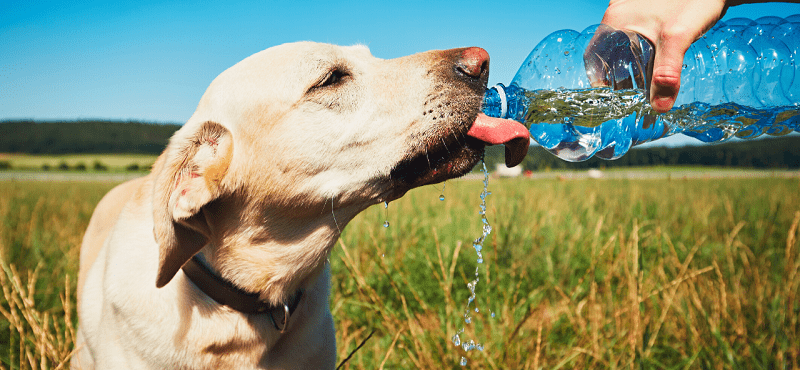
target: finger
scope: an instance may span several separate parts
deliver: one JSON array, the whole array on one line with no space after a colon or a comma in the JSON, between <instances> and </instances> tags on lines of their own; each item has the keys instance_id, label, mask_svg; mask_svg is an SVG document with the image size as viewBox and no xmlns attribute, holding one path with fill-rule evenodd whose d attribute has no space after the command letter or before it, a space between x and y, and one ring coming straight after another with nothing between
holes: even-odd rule
<instances>
[{"instance_id":1,"label":"finger","mask_svg":"<svg viewBox=\"0 0 800 370\"><path fill-rule=\"evenodd\" d=\"M650 97L651 106L658 112L665 112L671 109L674 104L680 89L680 78L684 55L691 44L691 40L684 40L661 36L655 53L653 71L651 80Z\"/></svg>"},{"instance_id":2,"label":"finger","mask_svg":"<svg viewBox=\"0 0 800 370\"><path fill-rule=\"evenodd\" d=\"M680 86L680 70L669 66L661 66L654 68L654 70L650 94L650 102L655 111L662 113L670 110L676 101Z\"/></svg>"}]
</instances>

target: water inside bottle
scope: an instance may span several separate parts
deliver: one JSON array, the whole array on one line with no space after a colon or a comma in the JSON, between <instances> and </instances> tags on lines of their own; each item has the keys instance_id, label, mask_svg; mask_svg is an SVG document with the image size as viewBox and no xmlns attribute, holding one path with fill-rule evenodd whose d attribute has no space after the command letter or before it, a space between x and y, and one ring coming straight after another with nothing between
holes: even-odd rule
<instances>
[{"instance_id":1,"label":"water inside bottle","mask_svg":"<svg viewBox=\"0 0 800 370\"><path fill-rule=\"evenodd\" d=\"M675 134L682 133L705 142L723 141L735 136L744 139L754 138L763 134L778 136L800 130L800 107L794 105L762 108L743 106L735 103L711 104L697 102L676 107L667 113L659 114L653 111L643 91L638 89L615 90L604 88L541 90L524 92L529 101L524 113L523 121L530 129L532 137L541 145L556 155L568 161L582 161L595 155L605 159L616 159L623 155L633 146Z\"/></svg>"}]
</instances>

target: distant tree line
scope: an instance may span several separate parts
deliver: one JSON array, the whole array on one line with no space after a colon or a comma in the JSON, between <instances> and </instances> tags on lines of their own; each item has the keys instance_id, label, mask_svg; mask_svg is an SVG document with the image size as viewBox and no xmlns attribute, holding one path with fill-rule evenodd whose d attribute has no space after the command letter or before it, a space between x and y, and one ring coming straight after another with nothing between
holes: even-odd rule
<instances>
[{"instance_id":1,"label":"distant tree line","mask_svg":"<svg viewBox=\"0 0 800 370\"><path fill-rule=\"evenodd\" d=\"M0 152L9 153L48 154L124 153L155 154L162 152L172 134L181 126L177 124L164 124L129 121L82 120L76 121L47 121L18 120L14 121L0 121Z\"/></svg>"},{"instance_id":2,"label":"distant tree line","mask_svg":"<svg viewBox=\"0 0 800 370\"><path fill-rule=\"evenodd\" d=\"M0 153L58 154L109 153L129 153L158 154L162 152L171 136L182 125L126 121L81 120L77 121L47 121L18 120L14 121L0 121ZM678 147L657 147L645 149L634 148L619 159L610 161L595 158L582 162L568 162L560 159L539 146L532 146L522 165L525 170L606 168L632 166L673 165L697 165L760 168L778 168L795 169L800 168L800 134L790 136L714 144L703 144ZM487 147L486 160L489 169L504 161L503 146Z\"/></svg>"},{"instance_id":3,"label":"distant tree line","mask_svg":"<svg viewBox=\"0 0 800 370\"><path fill-rule=\"evenodd\" d=\"M698 145L690 145L679 147L656 147L641 149L635 147L617 160L606 160L594 158L581 162L568 162L560 159L540 146L532 146L522 165L525 170L535 171L549 169L582 169L597 168L683 165L739 167L762 169L800 169L800 136L792 135L783 137L768 137L763 139L711 144L706 144L698 141ZM487 148L486 159L488 169L493 167L498 163L504 163L504 150L502 146Z\"/></svg>"}]
</instances>

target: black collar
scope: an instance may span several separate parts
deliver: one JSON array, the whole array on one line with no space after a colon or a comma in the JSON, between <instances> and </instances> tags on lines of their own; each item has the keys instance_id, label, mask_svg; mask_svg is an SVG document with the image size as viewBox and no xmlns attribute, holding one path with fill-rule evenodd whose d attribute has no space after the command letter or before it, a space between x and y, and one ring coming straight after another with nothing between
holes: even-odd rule
<instances>
[{"instance_id":1,"label":"black collar","mask_svg":"<svg viewBox=\"0 0 800 370\"><path fill-rule=\"evenodd\" d=\"M302 290L298 290L288 301L278 305L274 305L259 299L258 294L246 292L212 272L206 264L202 256L198 253L183 265L182 269L185 275L204 293L218 303L229 307L237 311L247 314L263 314L268 313L276 329L282 333L286 332L290 315L295 311L302 297Z\"/></svg>"}]
</instances>

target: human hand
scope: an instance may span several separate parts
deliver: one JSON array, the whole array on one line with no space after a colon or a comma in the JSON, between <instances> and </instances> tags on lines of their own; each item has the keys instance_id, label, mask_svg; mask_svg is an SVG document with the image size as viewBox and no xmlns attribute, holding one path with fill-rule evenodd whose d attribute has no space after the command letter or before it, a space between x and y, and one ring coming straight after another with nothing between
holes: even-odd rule
<instances>
[{"instance_id":1,"label":"human hand","mask_svg":"<svg viewBox=\"0 0 800 370\"><path fill-rule=\"evenodd\" d=\"M611 0L601 22L620 30L637 32L651 41L655 47L655 52L649 96L652 108L658 112L665 112L672 108L680 88L680 78L684 55L692 43L710 29L722 15L725 9L725 0Z\"/></svg>"}]
</instances>

